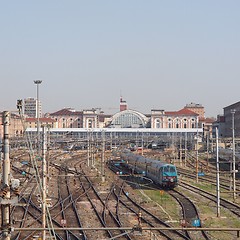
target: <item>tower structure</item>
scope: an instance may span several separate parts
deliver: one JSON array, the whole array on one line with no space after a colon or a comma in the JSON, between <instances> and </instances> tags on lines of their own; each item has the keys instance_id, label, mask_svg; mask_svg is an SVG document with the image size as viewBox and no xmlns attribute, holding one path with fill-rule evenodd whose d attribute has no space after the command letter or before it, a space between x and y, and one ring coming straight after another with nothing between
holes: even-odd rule
<instances>
[{"instance_id":1,"label":"tower structure","mask_svg":"<svg viewBox=\"0 0 240 240\"><path fill-rule=\"evenodd\" d=\"M128 109L127 102L124 100L123 99L121 95L120 100L120 111L124 111Z\"/></svg>"},{"instance_id":2,"label":"tower structure","mask_svg":"<svg viewBox=\"0 0 240 240\"><path fill-rule=\"evenodd\" d=\"M195 103L191 103L189 104L185 104L187 105L183 108L188 109L198 114L200 119L202 118L203 120L205 117L205 111L204 107L200 104Z\"/></svg>"}]
</instances>

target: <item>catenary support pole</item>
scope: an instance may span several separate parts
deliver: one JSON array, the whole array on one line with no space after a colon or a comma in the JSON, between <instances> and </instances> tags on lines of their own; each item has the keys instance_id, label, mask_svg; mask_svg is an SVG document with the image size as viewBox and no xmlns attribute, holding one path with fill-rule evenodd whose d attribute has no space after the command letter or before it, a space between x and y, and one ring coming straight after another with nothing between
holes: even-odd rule
<instances>
[{"instance_id":1,"label":"catenary support pole","mask_svg":"<svg viewBox=\"0 0 240 240\"><path fill-rule=\"evenodd\" d=\"M103 129L102 134L102 155L101 164L101 168L102 182L105 182L105 133Z\"/></svg>"},{"instance_id":2,"label":"catenary support pole","mask_svg":"<svg viewBox=\"0 0 240 240\"><path fill-rule=\"evenodd\" d=\"M185 134L185 146L184 159L184 165L186 168L187 154L187 131Z\"/></svg>"},{"instance_id":3,"label":"catenary support pole","mask_svg":"<svg viewBox=\"0 0 240 240\"><path fill-rule=\"evenodd\" d=\"M232 166L232 171L233 187L233 201L237 200L236 199L236 163L235 159L236 161L235 154L235 128L234 119L234 115L236 111L237 110L233 109L231 110L232 116L232 159L233 157Z\"/></svg>"},{"instance_id":4,"label":"catenary support pole","mask_svg":"<svg viewBox=\"0 0 240 240\"><path fill-rule=\"evenodd\" d=\"M89 129L87 129L87 165L89 168L90 164L90 138L89 133L90 135Z\"/></svg>"},{"instance_id":5,"label":"catenary support pole","mask_svg":"<svg viewBox=\"0 0 240 240\"><path fill-rule=\"evenodd\" d=\"M6 192L2 199L7 201L3 204L1 204L2 220L2 239L5 240L10 240L10 230L9 232L11 222L10 219L10 203L6 202L10 200L10 168L9 147L9 132L10 118L10 114L8 111L4 111L3 114L3 124L4 128L3 143L3 163L2 184L2 190Z\"/></svg>"},{"instance_id":6,"label":"catenary support pole","mask_svg":"<svg viewBox=\"0 0 240 240\"><path fill-rule=\"evenodd\" d=\"M218 129L216 126L215 130L216 128L216 181L217 185L216 183L217 200L217 217L220 217L220 184L219 180L220 182L219 173L219 154L218 137Z\"/></svg>"},{"instance_id":7,"label":"catenary support pole","mask_svg":"<svg viewBox=\"0 0 240 240\"><path fill-rule=\"evenodd\" d=\"M198 133L197 131L197 136L196 151L196 180L197 184L199 180L198 178L198 174L199 170L198 171L199 166L197 165L199 165L198 156Z\"/></svg>"},{"instance_id":8,"label":"catenary support pole","mask_svg":"<svg viewBox=\"0 0 240 240\"><path fill-rule=\"evenodd\" d=\"M46 181L47 169L46 160L47 144L47 140L46 127L44 126L43 125L42 130L43 143L42 154L42 228L45 229L46 225ZM45 240L46 238L46 230L43 230L42 233L42 240Z\"/></svg>"},{"instance_id":9,"label":"catenary support pole","mask_svg":"<svg viewBox=\"0 0 240 240\"><path fill-rule=\"evenodd\" d=\"M36 104L37 102L36 106L37 110L36 108L37 112L36 110L37 118L37 147L38 157L40 154L40 129L39 131L40 127L40 123L39 119L40 115L40 111L39 96L39 86L42 82L42 80L34 80L34 84L38 85L37 86L37 99Z\"/></svg>"}]
</instances>

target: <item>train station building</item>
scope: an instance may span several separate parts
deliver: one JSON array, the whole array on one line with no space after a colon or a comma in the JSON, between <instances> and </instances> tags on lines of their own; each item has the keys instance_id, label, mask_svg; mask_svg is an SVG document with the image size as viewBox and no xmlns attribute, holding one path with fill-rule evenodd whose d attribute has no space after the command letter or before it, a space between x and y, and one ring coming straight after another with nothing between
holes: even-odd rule
<instances>
[{"instance_id":1,"label":"train station building","mask_svg":"<svg viewBox=\"0 0 240 240\"><path fill-rule=\"evenodd\" d=\"M130 129L127 131L139 131L136 129L141 129L141 131L151 132L196 132L202 132L203 126L199 116L200 115L204 114L204 110L203 106L191 104L177 111L167 111L159 109L152 109L150 113L144 114L136 110L129 109L126 101L124 101L121 96L118 112L112 115L110 114L106 114L98 108L87 109L80 111L70 108L65 108L55 112L47 114L43 117L39 117L40 126L44 124L54 129L66 129L66 131L81 131L80 129L91 130L96 129L96 131L103 129L108 129L113 132L119 129ZM11 136L17 136L24 131L21 123L20 118L14 117L14 124L11 125ZM30 118L26 116L25 119L25 127L32 130L36 129L38 118ZM200 108L201 112L198 112Z\"/></svg>"},{"instance_id":2,"label":"train station building","mask_svg":"<svg viewBox=\"0 0 240 240\"><path fill-rule=\"evenodd\" d=\"M120 97L120 103L119 112L112 115L107 115L97 109L94 109L78 111L70 108L66 108L50 114L47 116L54 119L57 123L57 128L85 128L89 129L94 128L135 128L168 129L195 129L200 127L199 122L199 114L187 108L184 108L177 111L168 111L156 109L152 109L149 114L144 114L140 112L135 110L129 109L126 102Z\"/></svg>"}]
</instances>

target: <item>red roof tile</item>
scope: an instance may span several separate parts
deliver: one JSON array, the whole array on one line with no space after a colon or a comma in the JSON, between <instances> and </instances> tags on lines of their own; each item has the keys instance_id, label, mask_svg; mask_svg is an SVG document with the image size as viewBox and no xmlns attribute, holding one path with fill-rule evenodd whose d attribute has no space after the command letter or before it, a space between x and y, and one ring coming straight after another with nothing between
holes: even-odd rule
<instances>
[{"instance_id":1,"label":"red roof tile","mask_svg":"<svg viewBox=\"0 0 240 240\"><path fill-rule=\"evenodd\" d=\"M172 115L177 116L179 115L184 116L182 115L191 116L196 116L200 115L188 109L184 108L178 111L171 111L167 112L166 110L165 114L168 115Z\"/></svg>"},{"instance_id":2,"label":"red roof tile","mask_svg":"<svg viewBox=\"0 0 240 240\"><path fill-rule=\"evenodd\" d=\"M39 118L39 121L42 122L56 122L56 120L51 118ZM36 118L26 118L25 121L28 122L37 122L38 119Z\"/></svg>"},{"instance_id":3,"label":"red roof tile","mask_svg":"<svg viewBox=\"0 0 240 240\"><path fill-rule=\"evenodd\" d=\"M70 115L81 115L82 113L82 111L72 111L67 108L63 109L62 109L56 112L50 114L50 116L54 116L59 115L63 116Z\"/></svg>"}]
</instances>

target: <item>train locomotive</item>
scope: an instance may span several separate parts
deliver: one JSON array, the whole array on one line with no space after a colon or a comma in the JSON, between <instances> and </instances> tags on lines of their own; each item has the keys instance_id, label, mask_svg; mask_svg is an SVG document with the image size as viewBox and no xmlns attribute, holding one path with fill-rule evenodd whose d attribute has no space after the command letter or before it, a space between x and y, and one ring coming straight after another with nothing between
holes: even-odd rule
<instances>
[{"instance_id":1,"label":"train locomotive","mask_svg":"<svg viewBox=\"0 0 240 240\"><path fill-rule=\"evenodd\" d=\"M129 168L134 172L141 173L145 175L147 177L151 179L157 184L164 188L168 188L171 189L177 186L178 182L177 170L175 166L161 161L148 158L135 154L131 152L122 152L120 155L123 160L124 160L127 167Z\"/></svg>"}]
</instances>

